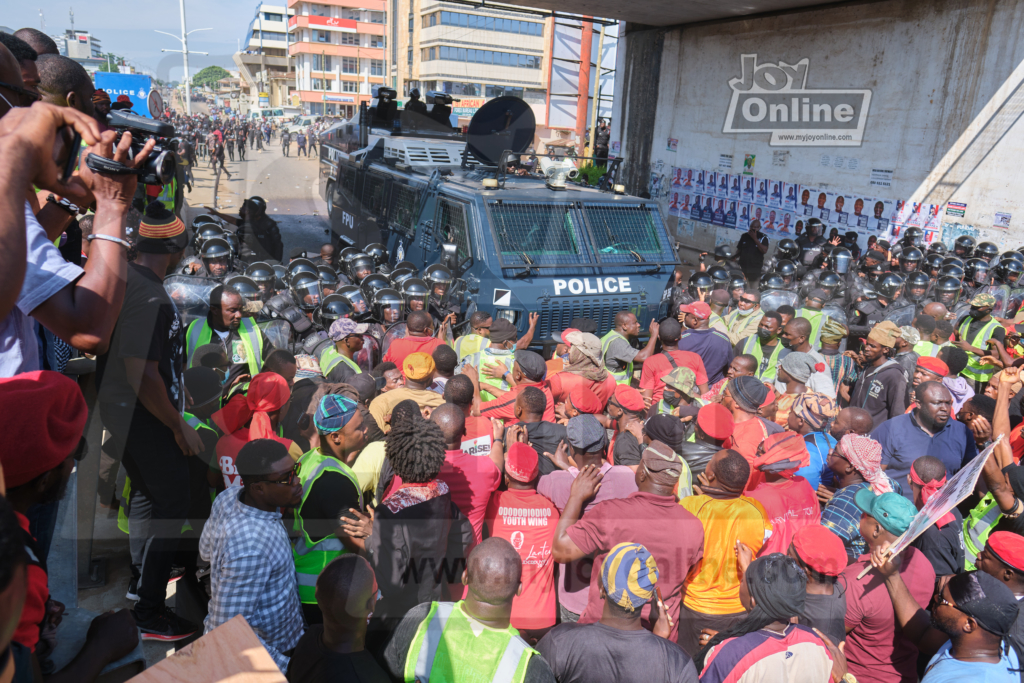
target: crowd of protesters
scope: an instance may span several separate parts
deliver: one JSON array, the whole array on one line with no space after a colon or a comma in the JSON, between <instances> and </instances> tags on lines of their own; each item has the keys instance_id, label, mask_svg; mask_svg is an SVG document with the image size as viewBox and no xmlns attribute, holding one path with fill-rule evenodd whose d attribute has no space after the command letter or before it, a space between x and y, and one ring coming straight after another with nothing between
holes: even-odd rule
<instances>
[{"instance_id":1,"label":"crowd of protesters","mask_svg":"<svg viewBox=\"0 0 1024 683\"><path fill-rule=\"evenodd\" d=\"M634 312L618 311L607 330L583 316L558 332L550 359L536 352L534 316L525 334L508 320L476 312L459 338L444 337L456 312L408 300L398 304L409 335L392 341L380 358L359 356L372 326L351 312L324 325L331 344L316 357L274 347L245 320L255 313L228 283L210 293L208 318L187 326L162 284L192 245L192 236L172 208L136 184L136 176L96 174L83 165L70 177L55 152L69 127L80 135L86 151L134 166L144 162L150 143L132 159L127 134L116 144L95 105L112 106L44 34L26 28L0 38L0 292L0 466L0 681L92 681L146 640L181 643L242 615L288 681L752 681L1009 682L1020 678L1024 623L1017 601L1024 596L1024 486L1019 327L979 281L960 283L969 305L955 309L935 281L919 299L868 287L907 267L912 243L895 258L886 244L844 264L812 225L802 238L798 280L757 287L767 250L755 224L734 253L674 288L671 315L650 323L646 342ZM131 547L133 609L93 616L76 636L48 588L47 562L59 503L78 460L101 457L118 492L100 491L101 503L120 510ZM975 493L934 522L895 558L886 552L927 502L991 445ZM192 148L222 149L268 139L258 125L178 119ZM187 619L166 604L167 584L177 578L203 595L203 621ZM326 244L319 260L356 284L385 272L348 268ZM96 360L96 372L74 378L61 372L71 351ZM106 435L101 453L89 453L85 433L89 419L101 419ZM761 307L779 291L794 293L796 306ZM905 325L889 317L907 302L912 310ZM827 306L849 297L848 317ZM777 249L771 272L787 270Z\"/></svg>"}]
</instances>

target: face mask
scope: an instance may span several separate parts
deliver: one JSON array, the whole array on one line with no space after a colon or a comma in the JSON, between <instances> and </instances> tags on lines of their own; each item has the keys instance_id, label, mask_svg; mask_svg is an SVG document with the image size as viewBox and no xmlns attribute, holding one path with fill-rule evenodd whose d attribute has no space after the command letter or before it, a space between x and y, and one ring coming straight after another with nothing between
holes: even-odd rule
<instances>
[{"instance_id":1,"label":"face mask","mask_svg":"<svg viewBox=\"0 0 1024 683\"><path fill-rule=\"evenodd\" d=\"M746 310L741 308L737 308L737 312L740 317L744 317L748 316L753 313L755 309L753 308Z\"/></svg>"},{"instance_id":2,"label":"face mask","mask_svg":"<svg viewBox=\"0 0 1024 683\"><path fill-rule=\"evenodd\" d=\"M789 349L790 349L794 346L785 338L781 336L780 341L780 342L784 348Z\"/></svg>"},{"instance_id":3,"label":"face mask","mask_svg":"<svg viewBox=\"0 0 1024 683\"><path fill-rule=\"evenodd\" d=\"M983 318L986 314L980 310L975 308L970 308L969 314L972 318L977 319Z\"/></svg>"},{"instance_id":4,"label":"face mask","mask_svg":"<svg viewBox=\"0 0 1024 683\"><path fill-rule=\"evenodd\" d=\"M757 335L760 339L765 341L769 340L773 338L773 333L768 330L760 327L757 331Z\"/></svg>"},{"instance_id":5,"label":"face mask","mask_svg":"<svg viewBox=\"0 0 1024 683\"><path fill-rule=\"evenodd\" d=\"M663 399L666 404L674 408L679 405L680 401L680 396L674 392L670 393L666 391L663 395Z\"/></svg>"}]
</instances>

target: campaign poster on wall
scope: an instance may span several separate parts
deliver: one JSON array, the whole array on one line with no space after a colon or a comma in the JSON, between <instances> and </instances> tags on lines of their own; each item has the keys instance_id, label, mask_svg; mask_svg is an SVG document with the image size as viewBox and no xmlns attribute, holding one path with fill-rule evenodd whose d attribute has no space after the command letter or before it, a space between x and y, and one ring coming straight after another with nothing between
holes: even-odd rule
<instances>
[{"instance_id":1,"label":"campaign poster on wall","mask_svg":"<svg viewBox=\"0 0 1024 683\"><path fill-rule=\"evenodd\" d=\"M695 189L694 184L694 179L695 171L691 168L680 168L680 176L681 180L680 187L684 190L692 193Z\"/></svg>"},{"instance_id":2,"label":"campaign poster on wall","mask_svg":"<svg viewBox=\"0 0 1024 683\"><path fill-rule=\"evenodd\" d=\"M692 201L690 212L690 219L696 221L702 221L702 212L703 208L702 197L701 195L694 195Z\"/></svg>"},{"instance_id":3,"label":"campaign poster on wall","mask_svg":"<svg viewBox=\"0 0 1024 683\"><path fill-rule=\"evenodd\" d=\"M787 238L793 238L795 235L795 218L793 213L783 209L780 211L776 225L776 231L780 239Z\"/></svg>"},{"instance_id":4,"label":"campaign poster on wall","mask_svg":"<svg viewBox=\"0 0 1024 683\"><path fill-rule=\"evenodd\" d=\"M835 193L830 199L832 210L830 224L843 227L848 226L848 218L852 206L847 206L849 201L851 205L854 199L843 193Z\"/></svg>"},{"instance_id":5,"label":"campaign poster on wall","mask_svg":"<svg viewBox=\"0 0 1024 683\"><path fill-rule=\"evenodd\" d=\"M678 192L678 200L677 215L685 217L689 217L691 213L693 195L686 190Z\"/></svg>"},{"instance_id":6,"label":"campaign poster on wall","mask_svg":"<svg viewBox=\"0 0 1024 683\"><path fill-rule=\"evenodd\" d=\"M704 208L702 212L702 221L708 223L713 223L714 213L715 208L714 204L715 198L706 194L703 198L704 202Z\"/></svg>"},{"instance_id":7,"label":"campaign poster on wall","mask_svg":"<svg viewBox=\"0 0 1024 683\"><path fill-rule=\"evenodd\" d=\"M924 213L923 227L927 230L937 230L941 229L941 213L942 205L936 204L926 204L927 212Z\"/></svg>"},{"instance_id":8,"label":"campaign poster on wall","mask_svg":"<svg viewBox=\"0 0 1024 683\"><path fill-rule=\"evenodd\" d=\"M763 231L765 221L767 217L766 208L755 204L752 204L750 208L751 212L750 221L756 220L760 222Z\"/></svg>"},{"instance_id":9,"label":"campaign poster on wall","mask_svg":"<svg viewBox=\"0 0 1024 683\"><path fill-rule=\"evenodd\" d=\"M749 203L753 203L754 199L754 193L755 179L750 176L744 176L742 179L743 185L742 183L741 201Z\"/></svg>"},{"instance_id":10,"label":"campaign poster on wall","mask_svg":"<svg viewBox=\"0 0 1024 683\"><path fill-rule=\"evenodd\" d=\"M818 188L802 185L799 188L799 202L796 212L798 215L806 218L815 215L816 202L819 192Z\"/></svg>"},{"instance_id":11,"label":"campaign poster on wall","mask_svg":"<svg viewBox=\"0 0 1024 683\"><path fill-rule=\"evenodd\" d=\"M695 172L695 192L700 195L704 195L706 189L705 184L705 180L706 172L702 170L698 169Z\"/></svg>"},{"instance_id":12,"label":"campaign poster on wall","mask_svg":"<svg viewBox=\"0 0 1024 683\"><path fill-rule=\"evenodd\" d=\"M785 187L786 183L778 180L770 180L768 183L768 193L767 205L772 208L781 209L785 192Z\"/></svg>"},{"instance_id":13,"label":"campaign poster on wall","mask_svg":"<svg viewBox=\"0 0 1024 683\"><path fill-rule=\"evenodd\" d=\"M872 198L866 201L870 206L870 217L868 221L868 230L877 233L885 233L889 228L890 220L896 209L896 201L882 198Z\"/></svg>"},{"instance_id":14,"label":"campaign poster on wall","mask_svg":"<svg viewBox=\"0 0 1024 683\"><path fill-rule=\"evenodd\" d=\"M722 172L718 172L718 188L716 194L719 198L729 199L730 174Z\"/></svg>"},{"instance_id":15,"label":"campaign poster on wall","mask_svg":"<svg viewBox=\"0 0 1024 683\"><path fill-rule=\"evenodd\" d=\"M757 177L755 184L755 192L754 203L761 206L767 206L770 180L763 177Z\"/></svg>"},{"instance_id":16,"label":"campaign poster on wall","mask_svg":"<svg viewBox=\"0 0 1024 683\"><path fill-rule=\"evenodd\" d=\"M815 203L814 216L818 218L823 222L827 224L831 222L832 208L832 203L834 200L834 193L819 190L814 200Z\"/></svg>"},{"instance_id":17,"label":"campaign poster on wall","mask_svg":"<svg viewBox=\"0 0 1024 683\"><path fill-rule=\"evenodd\" d=\"M705 193L707 196L716 197L718 192L718 187L717 183L718 179L718 172L714 171L707 171L705 175L706 183Z\"/></svg>"},{"instance_id":18,"label":"campaign poster on wall","mask_svg":"<svg viewBox=\"0 0 1024 683\"><path fill-rule=\"evenodd\" d=\"M871 199L862 196L846 195L847 202L852 201L851 209L847 215L845 225L854 230L863 230L867 229L870 217L871 205Z\"/></svg>"},{"instance_id":19,"label":"campaign poster on wall","mask_svg":"<svg viewBox=\"0 0 1024 683\"><path fill-rule=\"evenodd\" d=\"M905 200L896 200L890 215L890 226L903 226L908 224L913 208L911 204Z\"/></svg>"},{"instance_id":20,"label":"campaign poster on wall","mask_svg":"<svg viewBox=\"0 0 1024 683\"><path fill-rule=\"evenodd\" d=\"M905 225L908 227L922 227L922 214L921 214L923 206L921 202L911 202L911 210L909 218Z\"/></svg>"},{"instance_id":21,"label":"campaign poster on wall","mask_svg":"<svg viewBox=\"0 0 1024 683\"><path fill-rule=\"evenodd\" d=\"M749 229L749 225L751 218L751 204L744 202L740 202L737 206L738 217L736 226L737 228L745 231Z\"/></svg>"},{"instance_id":22,"label":"campaign poster on wall","mask_svg":"<svg viewBox=\"0 0 1024 683\"><path fill-rule=\"evenodd\" d=\"M798 197L797 199L798 185L791 183L784 183L785 191L782 206L786 211L792 212L796 212Z\"/></svg>"},{"instance_id":23,"label":"campaign poster on wall","mask_svg":"<svg viewBox=\"0 0 1024 683\"><path fill-rule=\"evenodd\" d=\"M741 183L744 179L738 174L731 174L729 184L729 199L739 201L742 196Z\"/></svg>"},{"instance_id":24,"label":"campaign poster on wall","mask_svg":"<svg viewBox=\"0 0 1024 683\"><path fill-rule=\"evenodd\" d=\"M680 188L682 184L682 175L684 168L672 166L671 169L671 187L676 188Z\"/></svg>"},{"instance_id":25,"label":"campaign poster on wall","mask_svg":"<svg viewBox=\"0 0 1024 683\"><path fill-rule=\"evenodd\" d=\"M725 217L726 209L725 204L728 200L717 197L713 198L714 208L712 219L712 224L723 226L725 225Z\"/></svg>"},{"instance_id":26,"label":"campaign poster on wall","mask_svg":"<svg viewBox=\"0 0 1024 683\"><path fill-rule=\"evenodd\" d=\"M677 191L669 192L668 211L669 216L679 216L679 207L680 193Z\"/></svg>"},{"instance_id":27,"label":"campaign poster on wall","mask_svg":"<svg viewBox=\"0 0 1024 683\"><path fill-rule=\"evenodd\" d=\"M768 207L765 207L761 221L762 223L762 230L773 235L774 235L779 227L781 210Z\"/></svg>"},{"instance_id":28,"label":"campaign poster on wall","mask_svg":"<svg viewBox=\"0 0 1024 683\"><path fill-rule=\"evenodd\" d=\"M738 220L737 207L738 203L736 200L729 199L725 200L726 205L726 210L724 220L725 227L736 228Z\"/></svg>"}]
</instances>

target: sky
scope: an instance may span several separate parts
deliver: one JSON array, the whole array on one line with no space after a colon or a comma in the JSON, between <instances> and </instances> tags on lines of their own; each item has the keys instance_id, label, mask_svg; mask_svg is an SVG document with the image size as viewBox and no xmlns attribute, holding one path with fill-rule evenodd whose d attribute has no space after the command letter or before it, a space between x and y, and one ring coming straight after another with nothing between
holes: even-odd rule
<instances>
[{"instance_id":1,"label":"sky","mask_svg":"<svg viewBox=\"0 0 1024 683\"><path fill-rule=\"evenodd\" d=\"M138 65L151 69L156 76L165 81L180 80L184 72L181 53L160 53L161 48L181 50L180 40L156 33L155 29L178 35L181 31L179 2L175 0L151 0L142 2L127 0L92 0L86 2L43 0L22 3L11 0L0 17L0 24L16 29L27 27L40 29L39 9L44 13L46 34L60 34L70 27L69 6L74 9L75 29L88 31L100 39L103 51L121 55ZM187 29L214 28L208 31L198 31L189 37L189 51L209 51L209 56L190 54L189 65L193 74L205 66L218 65L231 70L237 69L231 58L255 14L256 0L185 0Z\"/></svg>"}]
</instances>

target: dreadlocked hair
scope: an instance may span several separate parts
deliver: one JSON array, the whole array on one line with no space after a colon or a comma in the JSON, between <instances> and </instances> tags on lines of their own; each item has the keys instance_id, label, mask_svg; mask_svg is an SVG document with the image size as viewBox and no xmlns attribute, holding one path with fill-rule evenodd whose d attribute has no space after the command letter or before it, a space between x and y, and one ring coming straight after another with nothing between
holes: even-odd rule
<instances>
[{"instance_id":1,"label":"dreadlocked hair","mask_svg":"<svg viewBox=\"0 0 1024 683\"><path fill-rule=\"evenodd\" d=\"M396 474L402 479L403 483L425 483L437 477L445 460L445 442L439 427L432 422L421 420L401 420L393 425L385 440L385 453Z\"/></svg>"}]
</instances>

